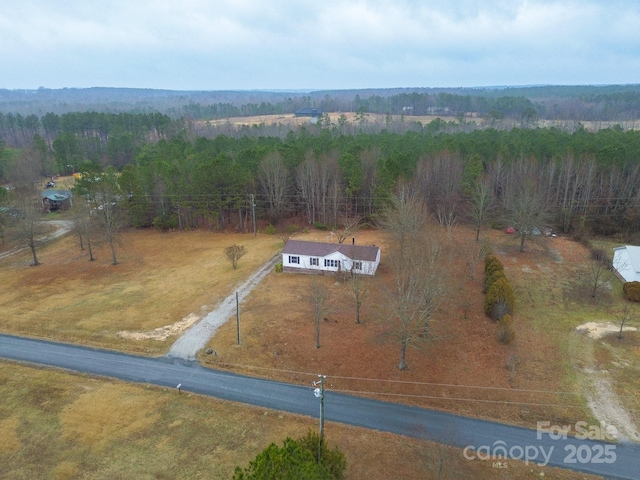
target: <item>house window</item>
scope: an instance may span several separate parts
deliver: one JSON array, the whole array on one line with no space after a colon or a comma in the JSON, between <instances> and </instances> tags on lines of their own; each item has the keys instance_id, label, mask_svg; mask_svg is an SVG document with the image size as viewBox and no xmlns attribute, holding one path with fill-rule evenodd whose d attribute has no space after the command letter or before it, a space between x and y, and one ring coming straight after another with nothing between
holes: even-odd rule
<instances>
[{"instance_id":1,"label":"house window","mask_svg":"<svg viewBox=\"0 0 640 480\"><path fill-rule=\"evenodd\" d=\"M332 267L337 268L338 266L339 261L337 260L325 259L324 262L324 266L327 267Z\"/></svg>"},{"instance_id":2,"label":"house window","mask_svg":"<svg viewBox=\"0 0 640 480\"><path fill-rule=\"evenodd\" d=\"M310 266L319 266L319 259L314 257L310 258Z\"/></svg>"},{"instance_id":3,"label":"house window","mask_svg":"<svg viewBox=\"0 0 640 480\"><path fill-rule=\"evenodd\" d=\"M354 261L353 264L353 269L358 270L362 270L362 262L360 261Z\"/></svg>"},{"instance_id":4,"label":"house window","mask_svg":"<svg viewBox=\"0 0 640 480\"><path fill-rule=\"evenodd\" d=\"M292 264L300 264L300 257L298 256L289 256L289 263Z\"/></svg>"}]
</instances>

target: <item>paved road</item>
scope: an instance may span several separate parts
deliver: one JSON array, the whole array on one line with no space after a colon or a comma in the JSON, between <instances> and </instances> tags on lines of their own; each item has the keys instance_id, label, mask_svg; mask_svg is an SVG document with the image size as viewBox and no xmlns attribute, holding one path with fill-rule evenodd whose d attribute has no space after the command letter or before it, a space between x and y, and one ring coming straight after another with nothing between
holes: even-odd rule
<instances>
[{"instance_id":1,"label":"paved road","mask_svg":"<svg viewBox=\"0 0 640 480\"><path fill-rule=\"evenodd\" d=\"M226 322L236 314L236 291L238 294L238 301L242 302L256 285L266 277L272 270L282 256L278 254L263 265L229 296L225 299L211 312L206 316L183 333L172 345L167 355L173 358L187 360L194 360L197 353L204 347L220 326Z\"/></svg>"},{"instance_id":2,"label":"paved road","mask_svg":"<svg viewBox=\"0 0 640 480\"><path fill-rule=\"evenodd\" d=\"M506 461L499 458L503 448L514 457L527 456L531 462L543 463L549 458L548 464L618 479L640 479L640 446L635 444L610 444L586 440L566 439L553 440L546 434L537 439L537 431L423 409L345 395L328 391L325 398L325 416L327 420L424 439L434 440L463 448L468 458L481 458L492 457L489 462ZM308 416L317 417L319 412L319 402L313 395L312 388L297 386L206 369L196 363L167 358L149 358L65 344L0 335L0 357L19 361L52 366L85 373L174 388L180 383L183 390L214 397Z\"/></svg>"}]
</instances>

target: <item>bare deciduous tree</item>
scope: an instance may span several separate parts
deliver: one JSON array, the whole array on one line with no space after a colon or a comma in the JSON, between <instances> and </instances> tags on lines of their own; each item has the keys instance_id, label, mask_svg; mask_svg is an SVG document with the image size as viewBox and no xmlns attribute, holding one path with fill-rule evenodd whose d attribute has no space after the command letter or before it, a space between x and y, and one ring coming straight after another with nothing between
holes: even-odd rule
<instances>
[{"instance_id":1,"label":"bare deciduous tree","mask_svg":"<svg viewBox=\"0 0 640 480\"><path fill-rule=\"evenodd\" d=\"M247 253L245 247L240 245L235 244L225 248L225 255L232 264L232 268L236 270L239 259Z\"/></svg>"},{"instance_id":2,"label":"bare deciduous tree","mask_svg":"<svg viewBox=\"0 0 640 480\"><path fill-rule=\"evenodd\" d=\"M617 336L619 340L623 338L623 333L624 327L635 320L637 312L632 307L629 303L626 303L624 307L618 312L617 317L618 324L620 325L620 329Z\"/></svg>"},{"instance_id":3,"label":"bare deciduous tree","mask_svg":"<svg viewBox=\"0 0 640 480\"><path fill-rule=\"evenodd\" d=\"M610 260L604 251L597 249L592 251L592 258L585 276L589 284L591 290L590 294L592 298L595 298L597 291L602 287L610 282L613 277L613 273L611 269L611 262Z\"/></svg>"},{"instance_id":4,"label":"bare deciduous tree","mask_svg":"<svg viewBox=\"0 0 640 480\"><path fill-rule=\"evenodd\" d=\"M37 255L36 247L37 245L37 237L43 233L43 226L40 220L42 214L37 195L37 190L31 185L24 184L20 186L16 185L13 193L19 211L18 222L18 238L27 245L31 252L33 260L32 266L36 266L40 265Z\"/></svg>"},{"instance_id":5,"label":"bare deciduous tree","mask_svg":"<svg viewBox=\"0 0 640 480\"><path fill-rule=\"evenodd\" d=\"M37 237L43 233L43 225L41 221L42 213L42 205L37 186L40 178L39 170L40 166L39 161L32 151L27 151L14 167L11 176L14 184L13 197L19 211L18 216L18 236L21 241L27 245L31 252L33 260L32 265L36 266L40 265L37 255L36 249L37 243Z\"/></svg>"},{"instance_id":6,"label":"bare deciduous tree","mask_svg":"<svg viewBox=\"0 0 640 480\"><path fill-rule=\"evenodd\" d=\"M369 286L369 279L366 279L364 275L359 274L355 272L352 272L350 280L350 288L353 295L355 305L356 309L356 324L361 324L361 319L360 314L362 305L367 297Z\"/></svg>"},{"instance_id":7,"label":"bare deciduous tree","mask_svg":"<svg viewBox=\"0 0 640 480\"><path fill-rule=\"evenodd\" d=\"M480 232L482 227L486 222L493 208L493 199L490 188L487 182L477 182L472 190L468 210L469 216L473 222L476 230L476 241L479 241Z\"/></svg>"},{"instance_id":8,"label":"bare deciduous tree","mask_svg":"<svg viewBox=\"0 0 640 480\"><path fill-rule=\"evenodd\" d=\"M359 229L360 223L362 220L361 216L349 217L345 216L342 220L342 228L337 230L336 232L338 243L342 244L347 238L353 234Z\"/></svg>"},{"instance_id":9,"label":"bare deciduous tree","mask_svg":"<svg viewBox=\"0 0 640 480\"><path fill-rule=\"evenodd\" d=\"M464 460L462 456L458 455L455 448L450 446L456 444L457 439L455 434L449 433L433 442L427 442L419 447L418 454L427 472L426 478L430 480L442 479L465 478L463 464ZM449 432L455 431L455 426L451 426L443 430Z\"/></svg>"},{"instance_id":10,"label":"bare deciduous tree","mask_svg":"<svg viewBox=\"0 0 640 480\"><path fill-rule=\"evenodd\" d=\"M392 237L389 260L393 274L393 283L389 293L389 304L391 315L397 323L397 332L401 346L399 370L407 369L406 352L408 346L420 340L427 340L430 336L430 321L433 314L438 307L444 291L443 276L437 271L442 255L442 250L434 235L427 239L421 229L426 220L426 211L423 201L404 187L398 194L392 196L390 206L385 213L383 223Z\"/></svg>"},{"instance_id":11,"label":"bare deciduous tree","mask_svg":"<svg viewBox=\"0 0 640 480\"><path fill-rule=\"evenodd\" d=\"M84 250L84 241L86 240L89 256L89 261L94 261L95 259L93 249L97 242L94 239L97 234L95 224L92 220L91 213L91 204L84 199L79 199L74 205L72 212L73 216L74 230L79 238L81 250Z\"/></svg>"},{"instance_id":12,"label":"bare deciduous tree","mask_svg":"<svg viewBox=\"0 0 640 480\"><path fill-rule=\"evenodd\" d=\"M275 151L266 156L260 163L258 170L258 182L267 199L268 205L268 212L271 220L275 223L283 217L287 208L287 196L289 189L289 173L280 154Z\"/></svg>"},{"instance_id":13,"label":"bare deciduous tree","mask_svg":"<svg viewBox=\"0 0 640 480\"><path fill-rule=\"evenodd\" d=\"M416 180L428 201L440 225L445 226L450 229L457 224L460 206L460 194L463 177L464 163L462 159L458 154L445 151L420 160L416 174Z\"/></svg>"},{"instance_id":14,"label":"bare deciduous tree","mask_svg":"<svg viewBox=\"0 0 640 480\"><path fill-rule=\"evenodd\" d=\"M464 254L469 273L469 278L474 279L475 270L479 262L483 260L491 251L491 245L489 240L485 237L479 242L470 240L470 239L463 244L461 249Z\"/></svg>"},{"instance_id":15,"label":"bare deciduous tree","mask_svg":"<svg viewBox=\"0 0 640 480\"><path fill-rule=\"evenodd\" d=\"M536 228L543 228L549 220L549 215L547 207L547 200L536 188L536 182L531 179L523 179L515 184L506 205L506 219L517 231L520 241L520 252L524 252L525 242L531 236Z\"/></svg>"},{"instance_id":16,"label":"bare deciduous tree","mask_svg":"<svg viewBox=\"0 0 640 480\"><path fill-rule=\"evenodd\" d=\"M341 175L337 160L338 152L333 152L318 159L312 152L307 152L305 159L296 169L296 186L299 194L306 206L308 223L319 221L325 224L332 223L337 223L338 208L343 201L344 188L341 182Z\"/></svg>"}]
</instances>

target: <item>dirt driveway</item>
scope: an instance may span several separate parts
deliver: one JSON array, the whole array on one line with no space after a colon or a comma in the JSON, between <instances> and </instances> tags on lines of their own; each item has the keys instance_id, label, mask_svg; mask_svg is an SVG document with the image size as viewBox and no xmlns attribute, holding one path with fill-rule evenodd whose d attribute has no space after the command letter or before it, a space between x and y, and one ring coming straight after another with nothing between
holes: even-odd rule
<instances>
[{"instance_id":1,"label":"dirt driveway","mask_svg":"<svg viewBox=\"0 0 640 480\"><path fill-rule=\"evenodd\" d=\"M233 316L236 310L236 293L234 292L222 301L216 308L197 323L184 332L171 347L167 355L168 357L186 360L194 360L198 351L205 347L210 338L214 335L218 328ZM255 286L259 284L273 269L276 263L280 260L281 256L278 254L262 266L241 285L236 291L238 295L238 301L242 302Z\"/></svg>"},{"instance_id":2,"label":"dirt driveway","mask_svg":"<svg viewBox=\"0 0 640 480\"><path fill-rule=\"evenodd\" d=\"M73 227L73 221L69 220L50 220L42 222L53 226L57 229L52 233L36 239L37 243L41 244L48 241L59 238L70 232ZM0 260L28 249L28 247L17 247L5 252L0 253Z\"/></svg>"}]
</instances>

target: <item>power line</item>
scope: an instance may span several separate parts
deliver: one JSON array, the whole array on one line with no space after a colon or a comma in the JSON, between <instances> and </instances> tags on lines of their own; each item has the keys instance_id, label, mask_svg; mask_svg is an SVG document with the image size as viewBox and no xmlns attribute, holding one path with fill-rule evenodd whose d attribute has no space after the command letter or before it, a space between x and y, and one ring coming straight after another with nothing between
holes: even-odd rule
<instances>
[{"instance_id":1,"label":"power line","mask_svg":"<svg viewBox=\"0 0 640 480\"><path fill-rule=\"evenodd\" d=\"M409 381L386 379L327 375L330 379L338 379L358 381L380 382L389 383L417 385L434 387L463 388L485 390L507 391L517 393L543 393L565 395L574 395L579 396L580 394L573 392L567 392L551 390L527 389L520 389L501 387L478 386L474 385L446 384L442 383L424 382ZM235 364L223 362L216 362L216 365L224 365L230 367L265 370L298 375L302 375L315 377L318 374L313 373L267 367L248 365Z\"/></svg>"},{"instance_id":2,"label":"power line","mask_svg":"<svg viewBox=\"0 0 640 480\"><path fill-rule=\"evenodd\" d=\"M349 394L362 394L382 396L405 397L438 400L472 402L500 404L527 406L553 407L574 408L584 408L583 405L552 404L546 403L518 402L511 401L493 400L481 399L463 398L453 397L405 394L374 392L351 390L338 390L332 389L331 391L333 392Z\"/></svg>"},{"instance_id":3,"label":"power line","mask_svg":"<svg viewBox=\"0 0 640 480\"><path fill-rule=\"evenodd\" d=\"M361 390L335 389L331 387L330 392L358 395L413 398L418 399L484 403L497 404L527 406L569 408L583 409L585 405L576 405L557 403L548 403L485 399L445 396L413 394L395 393ZM549 390L527 389L514 389L502 387L494 387L469 385L446 384L427 382L419 382L385 379L339 376L325 375L329 379L338 379L405 384L409 384L434 387L477 389L488 391L520 393L541 393L559 395L567 395L582 396L578 393ZM216 365L272 371L297 375L316 377L318 374L284 369L247 365L233 364L224 362L220 362ZM640 411L632 408L628 410Z\"/></svg>"}]
</instances>

